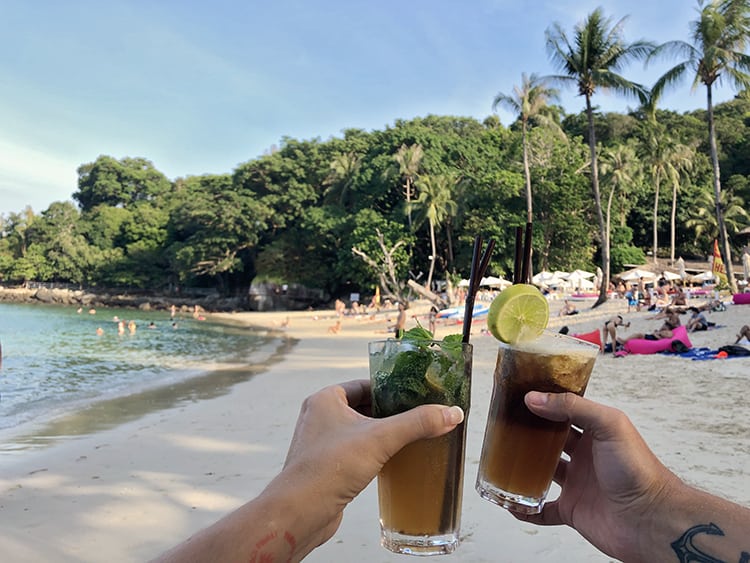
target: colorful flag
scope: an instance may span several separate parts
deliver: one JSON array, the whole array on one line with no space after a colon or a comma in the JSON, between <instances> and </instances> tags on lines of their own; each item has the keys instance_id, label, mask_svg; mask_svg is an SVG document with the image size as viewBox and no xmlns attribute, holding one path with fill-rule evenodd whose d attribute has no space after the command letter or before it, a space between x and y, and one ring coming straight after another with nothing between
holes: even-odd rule
<instances>
[{"instance_id":1,"label":"colorful flag","mask_svg":"<svg viewBox=\"0 0 750 563\"><path fill-rule=\"evenodd\" d=\"M728 281L724 265L719 249L718 241L715 238L714 242L713 249L712 272L714 273L715 277L719 279L720 284L726 285Z\"/></svg>"}]
</instances>

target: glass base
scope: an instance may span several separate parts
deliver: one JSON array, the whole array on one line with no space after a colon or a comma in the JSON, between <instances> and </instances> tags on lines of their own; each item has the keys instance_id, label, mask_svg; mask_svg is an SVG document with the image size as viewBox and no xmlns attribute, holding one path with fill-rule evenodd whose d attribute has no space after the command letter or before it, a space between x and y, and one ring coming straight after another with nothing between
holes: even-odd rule
<instances>
[{"instance_id":1,"label":"glass base","mask_svg":"<svg viewBox=\"0 0 750 563\"><path fill-rule=\"evenodd\" d=\"M440 535L422 535L418 536L403 534L381 528L381 545L390 551L401 554L424 556L441 555L453 553L457 548L459 543L458 532Z\"/></svg>"},{"instance_id":2,"label":"glass base","mask_svg":"<svg viewBox=\"0 0 750 563\"><path fill-rule=\"evenodd\" d=\"M477 479L475 488L481 497L504 508L523 514L537 514L541 512L545 497L533 497L525 496L509 492Z\"/></svg>"}]
</instances>

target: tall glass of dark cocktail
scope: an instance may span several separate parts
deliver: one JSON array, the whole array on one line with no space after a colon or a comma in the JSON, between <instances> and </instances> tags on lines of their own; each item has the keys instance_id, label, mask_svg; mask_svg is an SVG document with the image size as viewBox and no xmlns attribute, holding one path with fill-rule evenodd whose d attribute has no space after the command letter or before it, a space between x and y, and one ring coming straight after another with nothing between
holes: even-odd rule
<instances>
[{"instance_id":1,"label":"tall glass of dark cocktail","mask_svg":"<svg viewBox=\"0 0 750 563\"><path fill-rule=\"evenodd\" d=\"M458 547L462 497L466 426L469 410L472 358L472 346L461 342L458 334L456 339L444 341L403 339L373 342L369 344L369 358L372 389L373 416L380 418L397 414L423 404L459 405L465 412L464 421L448 434L437 438L420 440L405 447L389 460L378 475L378 489L382 545L391 551L416 555L434 555L451 553Z\"/></svg>"},{"instance_id":2,"label":"tall glass of dark cocktail","mask_svg":"<svg viewBox=\"0 0 750 563\"><path fill-rule=\"evenodd\" d=\"M480 461L476 489L483 498L518 512L532 514L540 512L550 486L569 431L569 423L549 421L532 414L523 402L526 393L532 390L546 392L572 392L582 396L588 383L599 349L596 345L556 333L546 332L536 339L518 344L500 344L494 376L493 390Z\"/></svg>"}]
</instances>

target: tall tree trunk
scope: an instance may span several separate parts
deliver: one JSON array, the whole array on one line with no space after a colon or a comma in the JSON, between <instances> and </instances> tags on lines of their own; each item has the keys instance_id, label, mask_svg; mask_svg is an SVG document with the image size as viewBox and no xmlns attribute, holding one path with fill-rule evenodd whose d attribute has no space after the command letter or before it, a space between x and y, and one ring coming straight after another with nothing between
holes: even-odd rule
<instances>
[{"instance_id":1,"label":"tall tree trunk","mask_svg":"<svg viewBox=\"0 0 750 563\"><path fill-rule=\"evenodd\" d=\"M454 256L452 240L452 222L449 216L446 221L446 236L448 248L447 265L447 271L453 271Z\"/></svg>"},{"instance_id":2,"label":"tall tree trunk","mask_svg":"<svg viewBox=\"0 0 750 563\"><path fill-rule=\"evenodd\" d=\"M523 164L525 177L526 187L527 220L528 223L532 222L533 213L532 206L532 198L531 183L527 141L527 132L526 121L524 120L522 124L522 134L523 156Z\"/></svg>"},{"instance_id":3,"label":"tall tree trunk","mask_svg":"<svg viewBox=\"0 0 750 563\"><path fill-rule=\"evenodd\" d=\"M611 209L613 200L613 196L615 191L615 185L613 184L608 198L606 216L606 228L607 240L611 240Z\"/></svg>"},{"instance_id":4,"label":"tall tree trunk","mask_svg":"<svg viewBox=\"0 0 750 563\"><path fill-rule=\"evenodd\" d=\"M713 110L712 103L712 89L710 83L707 87L707 104L708 116L710 149L714 175L714 190L716 214L720 240L720 251L725 267L730 288L733 293L737 293L737 286L735 281L731 259L731 251L721 204L721 194L720 171L715 131Z\"/></svg>"},{"instance_id":5,"label":"tall tree trunk","mask_svg":"<svg viewBox=\"0 0 750 563\"><path fill-rule=\"evenodd\" d=\"M658 261L657 257L658 245L658 208L660 189L660 172L655 170L654 185L655 191L653 213L653 241L652 245L653 259L655 265Z\"/></svg>"},{"instance_id":6,"label":"tall tree trunk","mask_svg":"<svg viewBox=\"0 0 750 563\"><path fill-rule=\"evenodd\" d=\"M672 184L672 212L669 217L669 262L670 266L674 266L674 251L677 226L677 182Z\"/></svg>"},{"instance_id":7,"label":"tall tree trunk","mask_svg":"<svg viewBox=\"0 0 750 563\"><path fill-rule=\"evenodd\" d=\"M607 292L609 287L610 271L609 240L602 209L599 185L595 134L593 116L593 110L591 105L590 96L586 94L586 108L588 120L588 127L589 143L591 163L591 179L595 205L600 232L601 245L602 281L598 298L592 308L594 308L606 302L607 298Z\"/></svg>"},{"instance_id":8,"label":"tall tree trunk","mask_svg":"<svg viewBox=\"0 0 750 563\"><path fill-rule=\"evenodd\" d=\"M432 220L429 220L430 234L431 240L432 254L430 262L430 267L426 285L427 289L431 290L431 285L434 269L436 258L436 244L434 224L433 224Z\"/></svg>"},{"instance_id":9,"label":"tall tree trunk","mask_svg":"<svg viewBox=\"0 0 750 563\"><path fill-rule=\"evenodd\" d=\"M407 204L407 213L409 229L410 234L412 231L412 226L411 203L411 178L407 176L405 180L405 188Z\"/></svg>"}]
</instances>

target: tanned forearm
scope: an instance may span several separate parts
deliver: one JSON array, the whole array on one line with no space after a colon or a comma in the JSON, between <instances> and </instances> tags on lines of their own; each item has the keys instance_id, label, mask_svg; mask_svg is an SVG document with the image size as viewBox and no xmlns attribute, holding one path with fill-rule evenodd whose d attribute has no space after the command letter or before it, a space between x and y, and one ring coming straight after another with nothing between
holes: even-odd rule
<instances>
[{"instance_id":1,"label":"tanned forearm","mask_svg":"<svg viewBox=\"0 0 750 563\"><path fill-rule=\"evenodd\" d=\"M669 499L648 518L648 532L644 534L641 544L640 561L673 561L679 563L750 563L750 509L741 506L683 484L671 494Z\"/></svg>"},{"instance_id":2,"label":"tanned forearm","mask_svg":"<svg viewBox=\"0 0 750 563\"><path fill-rule=\"evenodd\" d=\"M299 561L324 540L318 532L327 515L317 514L315 500L305 504L310 510L300 512L300 497L306 493L293 485L286 486L286 475L282 472L257 498L247 503L208 528L196 534L155 561L159 563L180 562L201 562L286 563Z\"/></svg>"}]
</instances>

